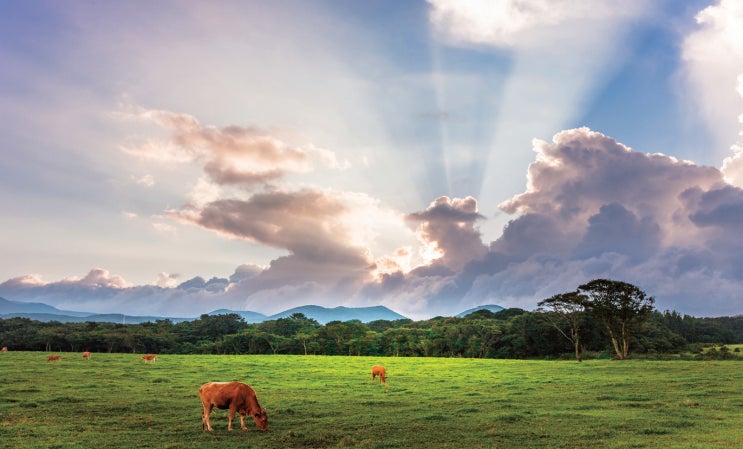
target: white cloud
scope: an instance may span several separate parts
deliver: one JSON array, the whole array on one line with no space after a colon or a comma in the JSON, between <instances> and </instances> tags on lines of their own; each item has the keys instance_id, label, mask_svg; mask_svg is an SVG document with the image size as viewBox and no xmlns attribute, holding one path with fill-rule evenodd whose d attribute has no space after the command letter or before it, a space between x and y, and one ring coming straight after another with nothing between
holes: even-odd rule
<instances>
[{"instance_id":1,"label":"white cloud","mask_svg":"<svg viewBox=\"0 0 743 449\"><path fill-rule=\"evenodd\" d=\"M110 274L108 270L100 268L92 268L86 275L81 278L77 277L69 277L59 282L75 286L90 287L114 288L116 289L125 288L131 285L120 276Z\"/></svg>"},{"instance_id":2,"label":"white cloud","mask_svg":"<svg viewBox=\"0 0 743 449\"><path fill-rule=\"evenodd\" d=\"M498 47L506 47L528 45L535 40L539 40L542 31L547 28L564 24L570 21L603 19L609 17L617 19L622 16L631 16L637 13L639 1L625 1L620 3L609 0L508 0L494 2L487 0L427 0L432 5L430 19L435 28L451 44L480 44Z\"/></svg>"},{"instance_id":3,"label":"white cloud","mask_svg":"<svg viewBox=\"0 0 743 449\"><path fill-rule=\"evenodd\" d=\"M734 154L724 159L721 170L725 176L725 180L730 183L739 187L743 188L743 140L739 140L737 144L733 145L731 149L733 150ZM738 85L737 92L743 99L743 74L738 75ZM743 126L743 113L738 118L739 123ZM738 136L743 136L743 131L741 131Z\"/></svg>"},{"instance_id":4,"label":"white cloud","mask_svg":"<svg viewBox=\"0 0 743 449\"><path fill-rule=\"evenodd\" d=\"M168 288L176 287L178 285L178 281L179 275L177 274L171 274L162 272L158 274L156 281L153 284L159 287Z\"/></svg>"},{"instance_id":5,"label":"white cloud","mask_svg":"<svg viewBox=\"0 0 743 449\"><path fill-rule=\"evenodd\" d=\"M696 18L699 28L685 37L682 49L688 83L700 109L700 113L717 139L719 148L726 148L738 142L738 138L741 127L738 117L743 111L743 97L735 94L740 88L739 78L743 73L743 3L738 0L720 0L719 2L706 8L697 14Z\"/></svg>"},{"instance_id":6,"label":"white cloud","mask_svg":"<svg viewBox=\"0 0 743 449\"><path fill-rule=\"evenodd\" d=\"M194 116L162 110L150 110L133 106L134 113L119 113L125 117L133 116L147 122L158 125L171 134L169 139L158 143L148 141L138 146L121 148L127 153L147 159L165 162L194 162L200 165L213 183L220 185L231 185L251 188L280 181L289 174L298 174L312 172L317 164L333 169L343 169L348 167L348 162L339 162L333 152L309 144L302 146L291 145L281 139L278 132L255 127L229 126L221 128L201 124Z\"/></svg>"}]
</instances>

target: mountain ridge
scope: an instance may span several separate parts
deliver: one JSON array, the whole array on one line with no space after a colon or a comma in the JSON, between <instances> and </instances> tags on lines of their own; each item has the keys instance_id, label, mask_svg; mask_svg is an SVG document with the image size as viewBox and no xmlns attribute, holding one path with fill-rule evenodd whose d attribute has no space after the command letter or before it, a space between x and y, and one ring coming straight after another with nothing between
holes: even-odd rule
<instances>
[{"instance_id":1,"label":"mountain ridge","mask_svg":"<svg viewBox=\"0 0 743 449\"><path fill-rule=\"evenodd\" d=\"M0 297L0 318L6 319L19 317L42 321L77 322L109 322L127 324L137 324L162 320L169 320L174 322L191 321L200 317L172 317L127 315L118 313L93 313L62 310L44 303L12 301ZM333 307L327 307L316 305L305 305L288 309L272 315L266 315L258 312L248 311L239 311L227 309L217 309L205 315L216 315L233 313L242 317L247 323L254 324L266 321L289 317L296 313L300 313L323 324L333 321L345 321L358 320L365 323L378 320L386 320L391 321L408 318L384 306L352 307L341 306ZM477 307L461 313L455 316L462 316L484 308L493 311L503 310L502 307L490 304Z\"/></svg>"}]
</instances>

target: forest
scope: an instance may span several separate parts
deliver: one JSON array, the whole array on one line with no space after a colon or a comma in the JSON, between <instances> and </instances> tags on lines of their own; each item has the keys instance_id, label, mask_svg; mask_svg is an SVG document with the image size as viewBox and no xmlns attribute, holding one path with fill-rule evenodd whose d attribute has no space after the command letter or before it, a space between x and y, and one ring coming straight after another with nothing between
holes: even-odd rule
<instances>
[{"instance_id":1,"label":"forest","mask_svg":"<svg viewBox=\"0 0 743 449\"><path fill-rule=\"evenodd\" d=\"M176 323L166 320L139 324L38 322L25 318L0 319L0 344L12 350L53 351L71 351L192 354L293 354L500 358L574 358L572 345L542 312L531 312L520 309L506 309L497 313L481 310L463 318L439 317L423 321L400 320L363 323L359 321L331 322L323 325L300 314L257 324L248 324L238 314L204 315L193 321ZM652 311L630 340L630 353L661 357L665 355L686 352L702 357L701 349L706 344L731 344L743 342L743 317L698 318L671 312ZM614 357L610 338L599 322L586 316L582 326L581 353L583 357ZM736 355L717 352L705 352L705 357L725 358Z\"/></svg>"},{"instance_id":2,"label":"forest","mask_svg":"<svg viewBox=\"0 0 743 449\"><path fill-rule=\"evenodd\" d=\"M300 314L250 325L238 314L202 315L199 319L175 323L167 319L138 324L41 322L23 318L0 319L0 345L11 350L116 352L190 354L288 354L494 358L559 358L574 357L580 362L586 357L609 357L626 360L630 353L656 357L672 354L690 354L694 357L731 358L739 356L726 348L702 351L705 345L722 345L743 343L743 317L698 318L671 311L659 312L653 308L654 299L634 285L620 281L597 279L578 287L575 291L559 294L540 302L535 312L512 307L495 313L482 309L463 317L438 317L421 321L403 319L391 321L381 320L364 323L360 321L332 321L324 324Z\"/></svg>"}]
</instances>

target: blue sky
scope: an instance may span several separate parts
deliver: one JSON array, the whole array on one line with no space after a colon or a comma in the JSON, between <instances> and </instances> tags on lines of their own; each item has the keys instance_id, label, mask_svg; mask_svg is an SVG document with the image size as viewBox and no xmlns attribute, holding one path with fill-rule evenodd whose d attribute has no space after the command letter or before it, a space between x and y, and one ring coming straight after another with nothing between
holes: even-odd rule
<instances>
[{"instance_id":1,"label":"blue sky","mask_svg":"<svg viewBox=\"0 0 743 449\"><path fill-rule=\"evenodd\" d=\"M72 310L189 316L225 307L271 313L297 305L384 305L416 319L456 312L485 303L530 309L539 301L600 276L634 283L656 298L658 307L698 315L743 314L741 240L736 224L743 209L741 137L743 101L743 2L731 0L628 2L562 0L447 1L431 1L119 2L30 1L2 3L0 18L0 106L4 156L0 165L0 296L13 300L41 301Z\"/></svg>"}]
</instances>

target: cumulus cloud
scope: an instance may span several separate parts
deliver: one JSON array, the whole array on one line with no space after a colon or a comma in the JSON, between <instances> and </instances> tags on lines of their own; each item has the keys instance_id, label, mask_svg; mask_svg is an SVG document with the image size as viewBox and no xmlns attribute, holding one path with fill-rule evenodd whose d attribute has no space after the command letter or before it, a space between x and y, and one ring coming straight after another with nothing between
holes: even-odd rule
<instances>
[{"instance_id":1,"label":"cumulus cloud","mask_svg":"<svg viewBox=\"0 0 743 449\"><path fill-rule=\"evenodd\" d=\"M726 181L743 189L743 139L742 139L732 146L733 155L724 159L722 169ZM741 98L743 98L743 74L738 76L738 86L737 91ZM743 128L743 113L738 118L739 123ZM743 131L739 132L739 136L743 136Z\"/></svg>"},{"instance_id":2,"label":"cumulus cloud","mask_svg":"<svg viewBox=\"0 0 743 449\"><path fill-rule=\"evenodd\" d=\"M407 220L420 223L417 232L419 237L424 244L424 248L431 248L436 255L440 255L439 263L454 270L460 270L468 261L482 257L488 249L483 245L480 233L475 225L477 221L484 218L478 212L476 199L472 197L461 199L456 198L440 197L431 203L425 211L408 214Z\"/></svg>"},{"instance_id":3,"label":"cumulus cloud","mask_svg":"<svg viewBox=\"0 0 743 449\"><path fill-rule=\"evenodd\" d=\"M514 215L501 236L490 244L486 251L473 251L471 258L462 257L459 269L443 268L444 255L430 265L407 272L386 273L378 282L365 285L362 295L390 298L404 298L406 311L413 316L427 309L453 313L467 306L490 302L529 309L538 301L559 292L569 291L586 281L601 277L619 279L634 283L656 297L658 307L700 315L721 315L739 313L743 304L739 291L743 286L743 259L739 250L743 241L737 226L743 219L743 190L725 182L719 170L660 154L647 154L635 151L611 138L584 127L557 133L551 142L534 140L535 161L529 166L527 191L501 203L501 209ZM436 220L443 217L452 225L458 222L473 223L477 218L453 207L449 199L438 199L426 210L408 216L434 221L425 226L437 226ZM470 238L473 231L465 226Z\"/></svg>"},{"instance_id":4,"label":"cumulus cloud","mask_svg":"<svg viewBox=\"0 0 743 449\"><path fill-rule=\"evenodd\" d=\"M46 284L46 283L39 274L28 274L9 279L2 283L0 286L7 288L20 288L28 286L42 286Z\"/></svg>"},{"instance_id":5,"label":"cumulus cloud","mask_svg":"<svg viewBox=\"0 0 743 449\"><path fill-rule=\"evenodd\" d=\"M243 264L235 268L234 273L230 276L229 280L233 283L237 283L254 277L264 270L264 268L254 265L247 264Z\"/></svg>"},{"instance_id":6,"label":"cumulus cloud","mask_svg":"<svg viewBox=\"0 0 743 449\"><path fill-rule=\"evenodd\" d=\"M81 278L73 277L67 278L60 282L87 287L118 288L125 288L129 286L129 283L124 280L121 276L109 274L109 271L101 268L92 268L86 275Z\"/></svg>"},{"instance_id":7,"label":"cumulus cloud","mask_svg":"<svg viewBox=\"0 0 743 449\"><path fill-rule=\"evenodd\" d=\"M131 287L118 277L96 268L82 278L45 283L35 276L16 277L0 285L0 295L10 298L49 298L58 303L84 305L95 295L98 307L139 307L151 311L165 305L175 310L201 313L223 307L271 312L299 304L350 305L382 304L415 319L456 312L487 302L530 309L541 299L572 289L591 279L605 277L631 282L655 297L657 307L701 316L738 314L743 306L743 256L740 250L743 240L738 224L743 222L743 190L724 181L722 171L664 155L640 153L603 134L582 127L557 133L550 142L534 140L535 161L529 166L527 190L502 203L500 208L514 216L500 237L486 246L476 225L483 220L475 198L437 198L424 209L403 217L414 227L422 247L434 245L438 258L414 257L415 247L403 246L374 258L366 247L353 244L351 225L339 218L344 214L359 214L350 196L312 190L264 192L243 200L217 200L198 209L174 211L181 219L215 231L285 249L289 253L272 261L268 267L242 265L228 278L192 278L174 287ZM160 278L169 285L172 279L163 274Z\"/></svg>"},{"instance_id":8,"label":"cumulus cloud","mask_svg":"<svg viewBox=\"0 0 743 449\"><path fill-rule=\"evenodd\" d=\"M177 286L178 282L179 274L171 274L162 272L158 274L157 278L154 284L159 287L168 288Z\"/></svg>"},{"instance_id":9,"label":"cumulus cloud","mask_svg":"<svg viewBox=\"0 0 743 449\"><path fill-rule=\"evenodd\" d=\"M520 262L479 281L501 291L504 276L528 266L542 267L542 274L523 286L527 295L540 291L540 281L547 285L555 279L569 279L572 284L580 278L613 277L637 283L659 298L659 307L678 308L704 314L738 312L742 304L739 295L710 294L709 286L717 283L721 288L716 292L731 291L743 285L739 267L740 233L735 229L741 218L743 190L725 183L721 171L660 154L646 154L634 151L611 138L584 128L557 133L552 142L535 141L536 161L529 167L527 191L501 204L503 211L521 214L511 222L501 238L491 244L491 250L514 258ZM679 284L687 286L682 297L674 286ZM692 287L689 276L697 279L699 287ZM558 241L549 245L549 237ZM662 292L676 291L666 296Z\"/></svg>"},{"instance_id":10,"label":"cumulus cloud","mask_svg":"<svg viewBox=\"0 0 743 449\"><path fill-rule=\"evenodd\" d=\"M451 43L470 43L501 47L508 47L530 40L544 28L561 24L573 20L598 19L612 16L616 17L628 15L637 7L637 1L632 1L619 3L608 0L554 0L550 1L540 0L508 0L496 2L485 0L427 0L431 5L430 19L437 30Z\"/></svg>"},{"instance_id":11,"label":"cumulus cloud","mask_svg":"<svg viewBox=\"0 0 743 449\"><path fill-rule=\"evenodd\" d=\"M537 215L554 222L563 237L576 242L583 238L591 217L599 213L601 208L611 203L620 205L639 220L657 225L660 229L659 237L667 244L686 241L698 231L683 209L681 194L689 188L696 187L707 190L724 184L720 171L714 168L700 166L665 155L636 152L606 135L583 128L559 132L550 143L539 140L534 140L535 161L528 167L527 191L502 203L500 207L507 213L524 216Z\"/></svg>"},{"instance_id":12,"label":"cumulus cloud","mask_svg":"<svg viewBox=\"0 0 743 449\"><path fill-rule=\"evenodd\" d=\"M725 148L738 142L738 137L741 127L738 118L743 111L743 97L736 94L736 89L740 94L740 78L743 73L743 4L737 0L720 0L719 2L704 9L695 16L699 28L688 35L683 43L682 52L686 67L686 76L702 115L718 140L720 148ZM732 171L732 164L728 163L727 172Z\"/></svg>"}]
</instances>

